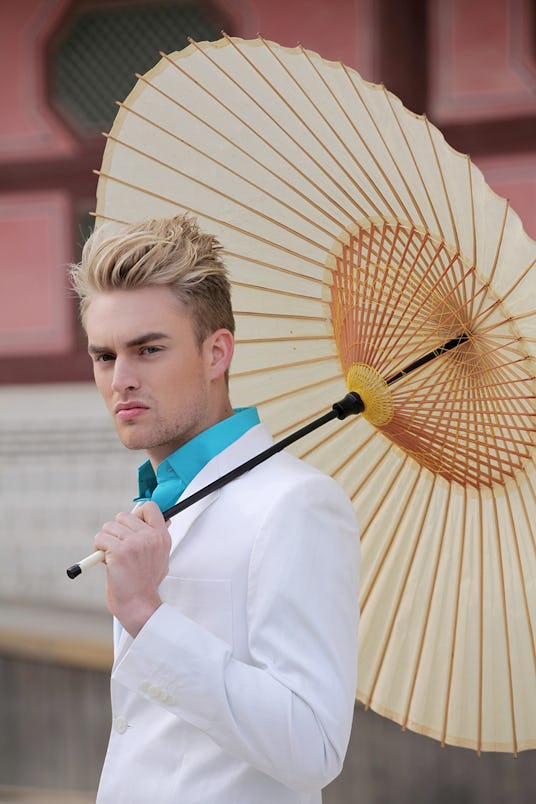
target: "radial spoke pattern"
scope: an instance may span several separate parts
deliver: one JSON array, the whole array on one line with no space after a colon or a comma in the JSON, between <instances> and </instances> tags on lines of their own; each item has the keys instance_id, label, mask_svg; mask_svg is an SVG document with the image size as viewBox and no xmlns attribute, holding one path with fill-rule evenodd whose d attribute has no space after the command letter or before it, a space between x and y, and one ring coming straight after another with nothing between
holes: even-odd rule
<instances>
[{"instance_id":1,"label":"radial spoke pattern","mask_svg":"<svg viewBox=\"0 0 536 804\"><path fill-rule=\"evenodd\" d=\"M406 376L392 389L395 417L382 431L424 466L450 480L475 486L503 483L529 460L534 438L533 387L526 373L526 350L507 320L499 320L480 333L482 315L476 320L471 316L475 299L482 297L485 307L494 305L473 266L468 267L458 253L450 254L444 244L436 244L427 234L385 223L380 229L373 225L349 234L348 244L337 259L331 287L331 305L334 334L345 375L354 363L369 363L387 379L404 370L416 356L428 352L463 334L467 340L429 365Z\"/></svg>"},{"instance_id":2,"label":"radial spoke pattern","mask_svg":"<svg viewBox=\"0 0 536 804\"><path fill-rule=\"evenodd\" d=\"M376 428L363 418L331 423L304 438L293 449L340 481L354 502L361 529L362 555L359 699L403 725L455 745L516 752L536 745L536 499L535 438L536 248L505 201L491 192L471 160L448 147L439 131L381 87L369 84L344 65L327 62L300 47L287 49L259 38L250 42L224 37L219 43L193 43L181 53L165 55L122 103L107 143L98 186L97 219L113 226L138 219L190 212L221 239L231 277L238 332L231 384L234 405L256 404L275 437L282 437L327 411L346 391L346 377L374 376L388 384L393 412ZM460 337L461 343L409 372L414 362Z\"/></svg>"}]
</instances>

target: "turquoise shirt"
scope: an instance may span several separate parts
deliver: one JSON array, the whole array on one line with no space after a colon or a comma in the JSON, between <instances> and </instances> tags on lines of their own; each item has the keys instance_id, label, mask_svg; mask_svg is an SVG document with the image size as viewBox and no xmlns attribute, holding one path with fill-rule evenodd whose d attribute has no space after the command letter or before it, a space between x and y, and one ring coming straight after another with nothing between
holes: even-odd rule
<instances>
[{"instance_id":1,"label":"turquoise shirt","mask_svg":"<svg viewBox=\"0 0 536 804\"><path fill-rule=\"evenodd\" d=\"M138 468L138 496L134 502L143 502L149 500L156 502L162 512L177 502L186 487L211 459L233 443L252 427L260 422L256 408L237 408L233 415L219 422L196 436L173 453L158 466L156 475L149 459Z\"/></svg>"}]
</instances>

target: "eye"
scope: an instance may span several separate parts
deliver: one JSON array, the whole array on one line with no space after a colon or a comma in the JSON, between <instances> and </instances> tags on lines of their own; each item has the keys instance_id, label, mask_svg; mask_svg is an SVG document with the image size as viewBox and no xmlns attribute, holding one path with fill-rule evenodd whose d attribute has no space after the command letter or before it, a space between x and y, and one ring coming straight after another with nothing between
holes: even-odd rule
<instances>
[{"instance_id":1,"label":"eye","mask_svg":"<svg viewBox=\"0 0 536 804\"><path fill-rule=\"evenodd\" d=\"M140 354L154 354L161 351L161 347L152 345L151 345L143 347L140 351Z\"/></svg>"},{"instance_id":2,"label":"eye","mask_svg":"<svg viewBox=\"0 0 536 804\"><path fill-rule=\"evenodd\" d=\"M99 362L104 363L109 362L115 360L115 355L108 353L101 353L103 354L96 355L94 359L95 359L95 362Z\"/></svg>"}]
</instances>

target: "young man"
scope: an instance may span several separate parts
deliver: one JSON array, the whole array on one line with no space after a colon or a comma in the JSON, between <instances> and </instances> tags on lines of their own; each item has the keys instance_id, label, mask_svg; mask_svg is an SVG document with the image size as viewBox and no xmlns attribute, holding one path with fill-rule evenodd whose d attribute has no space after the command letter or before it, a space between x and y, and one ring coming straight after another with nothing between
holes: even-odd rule
<instances>
[{"instance_id":1,"label":"young man","mask_svg":"<svg viewBox=\"0 0 536 804\"><path fill-rule=\"evenodd\" d=\"M132 226L113 236L100 229L87 242L80 265L72 269L73 284L78 294L96 382L114 422L120 440L127 448L146 450L148 461L139 469L139 506L103 525L93 544L105 553L108 607L115 618L115 658L111 681L113 726L96 801L106 804L318 804L322 788L340 772L349 739L356 682L359 542L353 507L335 482L288 454L280 453L166 522L160 512L269 447L272 441L253 408L232 411L227 380L233 349L233 321L229 285L216 240L200 232L195 221L185 216Z\"/></svg>"}]
</instances>

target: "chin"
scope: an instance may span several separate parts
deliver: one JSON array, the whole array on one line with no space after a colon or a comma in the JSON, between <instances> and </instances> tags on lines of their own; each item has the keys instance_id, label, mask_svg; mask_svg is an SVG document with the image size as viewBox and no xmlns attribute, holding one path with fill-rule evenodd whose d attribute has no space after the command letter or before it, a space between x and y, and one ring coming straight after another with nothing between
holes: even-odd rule
<instances>
[{"instance_id":1,"label":"chin","mask_svg":"<svg viewBox=\"0 0 536 804\"><path fill-rule=\"evenodd\" d=\"M142 450L147 448L147 439L143 437L142 433L122 429L117 431L119 439L125 448L132 450Z\"/></svg>"}]
</instances>

